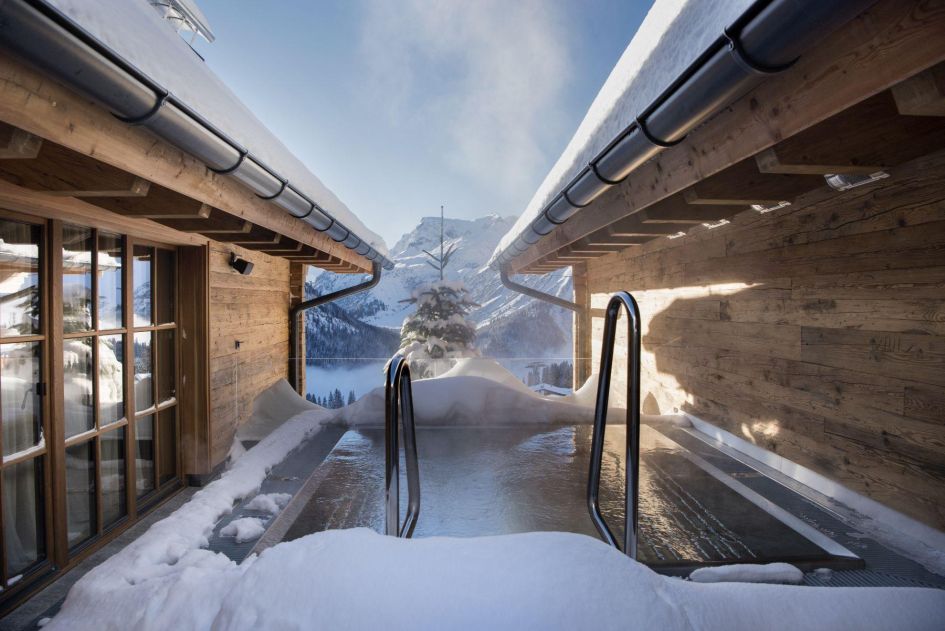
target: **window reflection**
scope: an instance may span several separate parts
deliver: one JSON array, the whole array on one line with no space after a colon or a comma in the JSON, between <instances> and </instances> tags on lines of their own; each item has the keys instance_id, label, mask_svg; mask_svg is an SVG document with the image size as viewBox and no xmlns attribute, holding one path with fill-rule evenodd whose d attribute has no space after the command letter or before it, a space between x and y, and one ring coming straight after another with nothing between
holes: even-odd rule
<instances>
[{"instance_id":1,"label":"window reflection","mask_svg":"<svg viewBox=\"0 0 945 631\"><path fill-rule=\"evenodd\" d=\"M156 281L157 287L154 307L156 314L156 320L158 324L173 323L176 319L176 283L175 252L171 250L156 249Z\"/></svg>"},{"instance_id":2,"label":"window reflection","mask_svg":"<svg viewBox=\"0 0 945 631\"><path fill-rule=\"evenodd\" d=\"M135 458L137 497L142 497L154 489L154 450L153 431L154 415L149 415L136 419L135 424L135 432L136 454Z\"/></svg>"},{"instance_id":3,"label":"window reflection","mask_svg":"<svg viewBox=\"0 0 945 631\"><path fill-rule=\"evenodd\" d=\"M63 324L65 333L90 330L92 325L92 229L66 225L62 229L63 249Z\"/></svg>"},{"instance_id":4,"label":"window reflection","mask_svg":"<svg viewBox=\"0 0 945 631\"><path fill-rule=\"evenodd\" d=\"M152 298L151 285L153 253L153 248L141 246L134 246L133 271L134 326L148 326L153 324L152 311Z\"/></svg>"},{"instance_id":5,"label":"window reflection","mask_svg":"<svg viewBox=\"0 0 945 631\"><path fill-rule=\"evenodd\" d=\"M177 438L176 415L176 406L160 411L158 415L159 431L159 449L160 459L158 472L159 482L162 485L176 477L177 461Z\"/></svg>"},{"instance_id":6,"label":"window reflection","mask_svg":"<svg viewBox=\"0 0 945 631\"><path fill-rule=\"evenodd\" d=\"M152 332L140 332L134 334L134 358L135 364L134 368L135 382L135 407L137 411L146 410L154 405L152 351Z\"/></svg>"},{"instance_id":7,"label":"window reflection","mask_svg":"<svg viewBox=\"0 0 945 631\"><path fill-rule=\"evenodd\" d=\"M94 416L93 381L93 337L69 338L64 340L64 399L65 434L67 438L93 429L95 425Z\"/></svg>"},{"instance_id":8,"label":"window reflection","mask_svg":"<svg viewBox=\"0 0 945 631\"><path fill-rule=\"evenodd\" d=\"M44 534L45 530L43 465L44 459L40 457L10 466L3 470L2 511L3 531L7 576L14 576L20 574L27 568L45 557L45 545Z\"/></svg>"},{"instance_id":9,"label":"window reflection","mask_svg":"<svg viewBox=\"0 0 945 631\"><path fill-rule=\"evenodd\" d=\"M0 385L3 389L0 393L0 417L2 421L3 455L8 456L38 445L42 439L42 414L41 400L37 392L37 385L41 380L41 344L37 342L4 344L0 348Z\"/></svg>"},{"instance_id":10,"label":"window reflection","mask_svg":"<svg viewBox=\"0 0 945 631\"><path fill-rule=\"evenodd\" d=\"M101 436L101 488L103 523L106 528L126 515L125 473L125 427L120 427Z\"/></svg>"},{"instance_id":11,"label":"window reflection","mask_svg":"<svg viewBox=\"0 0 945 631\"><path fill-rule=\"evenodd\" d=\"M175 331L171 330L157 331L157 365L158 403L163 404L174 399L176 395L176 372Z\"/></svg>"},{"instance_id":12,"label":"window reflection","mask_svg":"<svg viewBox=\"0 0 945 631\"><path fill-rule=\"evenodd\" d=\"M40 316L39 265L41 228L38 226L0 219L0 336L5 337L40 334Z\"/></svg>"},{"instance_id":13,"label":"window reflection","mask_svg":"<svg viewBox=\"0 0 945 631\"><path fill-rule=\"evenodd\" d=\"M124 352L123 335L99 336L99 350L98 363L99 377L98 382L99 390L98 394L99 400L100 424L105 425L118 421L124 417L124 391L123 370Z\"/></svg>"},{"instance_id":14,"label":"window reflection","mask_svg":"<svg viewBox=\"0 0 945 631\"><path fill-rule=\"evenodd\" d=\"M118 236L99 233L98 240L97 268L98 280L98 329L103 330L123 328L122 266L123 254L122 239Z\"/></svg>"},{"instance_id":15,"label":"window reflection","mask_svg":"<svg viewBox=\"0 0 945 631\"><path fill-rule=\"evenodd\" d=\"M65 452L67 519L68 542L71 547L88 539L97 531L95 500L95 464L94 439L84 443L68 447Z\"/></svg>"}]
</instances>

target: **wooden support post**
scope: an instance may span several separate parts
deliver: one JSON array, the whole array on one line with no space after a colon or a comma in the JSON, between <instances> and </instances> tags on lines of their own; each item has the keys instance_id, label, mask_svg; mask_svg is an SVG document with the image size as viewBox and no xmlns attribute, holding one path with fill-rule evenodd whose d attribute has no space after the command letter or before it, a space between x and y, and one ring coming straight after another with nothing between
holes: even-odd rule
<instances>
[{"instance_id":1,"label":"wooden support post","mask_svg":"<svg viewBox=\"0 0 945 631\"><path fill-rule=\"evenodd\" d=\"M574 295L574 301L583 307L582 311L573 313L573 386L575 390L582 386L592 373L590 298L587 269L586 263L572 265L572 283Z\"/></svg>"},{"instance_id":2,"label":"wooden support post","mask_svg":"<svg viewBox=\"0 0 945 631\"><path fill-rule=\"evenodd\" d=\"M306 368L307 364L306 357L307 352L305 336L304 317L303 313L303 324L299 327L300 333L299 339L295 345L290 337L289 362L295 362L296 372L298 376L298 393L304 397L307 391L306 376ZM309 265L302 263L290 263L290 310L297 305L305 300L305 282Z\"/></svg>"}]
</instances>

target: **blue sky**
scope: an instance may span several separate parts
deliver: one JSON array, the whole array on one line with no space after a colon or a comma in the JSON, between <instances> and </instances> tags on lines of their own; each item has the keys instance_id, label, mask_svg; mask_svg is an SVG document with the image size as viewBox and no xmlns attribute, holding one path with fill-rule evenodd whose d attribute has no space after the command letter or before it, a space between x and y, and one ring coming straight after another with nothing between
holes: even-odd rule
<instances>
[{"instance_id":1,"label":"blue sky","mask_svg":"<svg viewBox=\"0 0 945 631\"><path fill-rule=\"evenodd\" d=\"M423 216L438 214L439 204L445 204L447 216L473 218L488 214L519 215L561 152L650 7L650 0L380 0L259 2L224 0L198 1L218 39L212 44L201 41L196 46L212 67L268 127L366 223L391 245Z\"/></svg>"}]
</instances>

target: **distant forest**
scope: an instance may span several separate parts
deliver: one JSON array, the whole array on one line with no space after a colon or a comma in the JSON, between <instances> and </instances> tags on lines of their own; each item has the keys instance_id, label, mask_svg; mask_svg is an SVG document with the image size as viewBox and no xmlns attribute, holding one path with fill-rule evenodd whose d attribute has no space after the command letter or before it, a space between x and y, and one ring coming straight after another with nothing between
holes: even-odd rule
<instances>
[{"instance_id":1,"label":"distant forest","mask_svg":"<svg viewBox=\"0 0 945 631\"><path fill-rule=\"evenodd\" d=\"M308 312L305 336L307 361L311 364L318 358L320 365L332 364L323 360L338 359L340 364L344 359L359 358L390 358L400 346L400 336L398 331L375 326L359 321L351 316L342 308L335 304L329 303Z\"/></svg>"}]
</instances>

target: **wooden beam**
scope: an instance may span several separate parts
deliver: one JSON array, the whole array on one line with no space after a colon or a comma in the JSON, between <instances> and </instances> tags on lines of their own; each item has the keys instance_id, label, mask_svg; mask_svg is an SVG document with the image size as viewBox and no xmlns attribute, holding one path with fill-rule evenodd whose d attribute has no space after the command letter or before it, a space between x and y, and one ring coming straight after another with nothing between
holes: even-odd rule
<instances>
[{"instance_id":1,"label":"wooden beam","mask_svg":"<svg viewBox=\"0 0 945 631\"><path fill-rule=\"evenodd\" d=\"M612 236L621 237L643 237L664 236L676 233L679 229L677 225L665 223L642 223L636 215L631 215L612 224L608 228L608 234Z\"/></svg>"},{"instance_id":2,"label":"wooden beam","mask_svg":"<svg viewBox=\"0 0 945 631\"><path fill-rule=\"evenodd\" d=\"M252 225L250 231L230 234L215 234L211 237L218 241L243 245L274 245L279 243L282 239L282 235L266 229L253 226Z\"/></svg>"},{"instance_id":3,"label":"wooden beam","mask_svg":"<svg viewBox=\"0 0 945 631\"><path fill-rule=\"evenodd\" d=\"M148 130L121 122L104 109L53 81L37 70L8 55L0 57L0 120L86 156L93 156L103 164L122 169L251 223L277 232L291 239L305 243L352 263L364 271L370 270L372 262L290 215L274 204L261 199L234 178L213 173L201 162L185 152L156 137Z\"/></svg>"},{"instance_id":4,"label":"wooden beam","mask_svg":"<svg viewBox=\"0 0 945 631\"><path fill-rule=\"evenodd\" d=\"M684 199L688 204L729 205L749 206L753 204L766 205L775 204L781 201L791 201L798 196L817 188L826 185L823 177L815 175L793 175L762 173L754 159L747 159L739 162L699 182L684 192Z\"/></svg>"},{"instance_id":5,"label":"wooden beam","mask_svg":"<svg viewBox=\"0 0 945 631\"><path fill-rule=\"evenodd\" d=\"M853 105L945 60L945 38L941 37L945 16L945 8L932 0L904 3L897 0L880 0L861 15L849 22L804 55L790 69L755 88L692 132L679 144L640 167L623 182L602 195L591 208L579 213L544 239L511 261L511 271L521 269L552 252L594 232L618 219L643 209L690 186L740 160L751 159L758 153L836 114Z\"/></svg>"},{"instance_id":6,"label":"wooden beam","mask_svg":"<svg viewBox=\"0 0 945 631\"><path fill-rule=\"evenodd\" d=\"M687 203L682 194L677 194L660 201L632 216L636 217L644 223L694 225L716 221L733 216L745 210L747 206L741 205L695 205Z\"/></svg>"},{"instance_id":7,"label":"wooden beam","mask_svg":"<svg viewBox=\"0 0 945 631\"><path fill-rule=\"evenodd\" d=\"M210 206L167 188L157 185L152 185L146 196L134 198L124 197L100 197L89 202L121 215L160 220L169 219L209 219L212 210Z\"/></svg>"},{"instance_id":8,"label":"wooden beam","mask_svg":"<svg viewBox=\"0 0 945 631\"><path fill-rule=\"evenodd\" d=\"M254 226L252 223L215 208L211 208L209 216L204 218L200 217L193 217L180 219L162 218L161 223L177 230L199 233L209 235L213 238L224 235L247 235L252 231Z\"/></svg>"},{"instance_id":9,"label":"wooden beam","mask_svg":"<svg viewBox=\"0 0 945 631\"><path fill-rule=\"evenodd\" d=\"M36 156L23 159L9 159L0 161L0 177L21 187L44 192L50 195L68 197L107 197L126 196L141 197L148 193L150 182L138 176L52 142L41 142Z\"/></svg>"},{"instance_id":10,"label":"wooden beam","mask_svg":"<svg viewBox=\"0 0 945 631\"><path fill-rule=\"evenodd\" d=\"M0 122L0 159L32 159L37 157L42 143L42 139L19 128Z\"/></svg>"},{"instance_id":11,"label":"wooden beam","mask_svg":"<svg viewBox=\"0 0 945 631\"><path fill-rule=\"evenodd\" d=\"M589 238L585 238L578 241L568 247L568 251L580 253L592 253L597 252L608 253L623 250L626 246L625 244L613 243L593 243Z\"/></svg>"},{"instance_id":12,"label":"wooden beam","mask_svg":"<svg viewBox=\"0 0 945 631\"><path fill-rule=\"evenodd\" d=\"M760 171L764 173L799 174L869 174L910 161L938 150L945 145L945 118L924 116L901 116L890 91L885 91L846 110L826 121L801 132L758 154L755 159Z\"/></svg>"},{"instance_id":13,"label":"wooden beam","mask_svg":"<svg viewBox=\"0 0 945 631\"><path fill-rule=\"evenodd\" d=\"M913 116L945 116L945 64L939 64L934 67L920 73L893 87L892 90L898 110L901 114Z\"/></svg>"}]
</instances>

